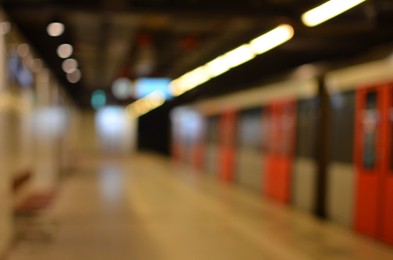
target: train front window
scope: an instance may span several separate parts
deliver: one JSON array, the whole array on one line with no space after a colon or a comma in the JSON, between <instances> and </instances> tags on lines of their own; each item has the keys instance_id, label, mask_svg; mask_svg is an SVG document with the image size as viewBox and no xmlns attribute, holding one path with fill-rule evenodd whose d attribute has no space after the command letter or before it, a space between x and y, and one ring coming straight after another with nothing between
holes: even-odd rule
<instances>
[{"instance_id":1,"label":"train front window","mask_svg":"<svg viewBox=\"0 0 393 260\"><path fill-rule=\"evenodd\" d=\"M377 128L378 119L377 100L377 93L375 91L367 93L365 103L365 108L363 112L363 116L362 120L363 126L363 167L367 169L372 169L375 167L376 159L376 150Z\"/></svg>"}]
</instances>

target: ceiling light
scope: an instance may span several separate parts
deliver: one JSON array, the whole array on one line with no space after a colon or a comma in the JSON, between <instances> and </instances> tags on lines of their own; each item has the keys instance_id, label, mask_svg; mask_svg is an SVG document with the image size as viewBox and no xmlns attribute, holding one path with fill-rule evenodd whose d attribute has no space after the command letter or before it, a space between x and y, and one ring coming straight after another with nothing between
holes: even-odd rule
<instances>
[{"instance_id":1,"label":"ceiling light","mask_svg":"<svg viewBox=\"0 0 393 260\"><path fill-rule=\"evenodd\" d=\"M312 27L320 24L358 5L367 0L331 0L315 8L310 10L303 14L301 18L303 22L306 26Z\"/></svg>"},{"instance_id":2,"label":"ceiling light","mask_svg":"<svg viewBox=\"0 0 393 260\"><path fill-rule=\"evenodd\" d=\"M134 114L139 117L140 116L162 105L165 101L165 95L160 91L156 91L132 103L126 107L126 111L131 114Z\"/></svg>"},{"instance_id":3,"label":"ceiling light","mask_svg":"<svg viewBox=\"0 0 393 260\"><path fill-rule=\"evenodd\" d=\"M251 41L250 44L252 50L257 54L261 54L266 52L270 50L287 41L293 37L294 33L293 27L289 25L285 24L283 24L272 30Z\"/></svg>"},{"instance_id":4,"label":"ceiling light","mask_svg":"<svg viewBox=\"0 0 393 260\"><path fill-rule=\"evenodd\" d=\"M253 40L248 44L244 44L220 56L204 65L199 67L192 71L187 73L172 81L170 85L171 94L174 96L178 96L208 81L213 78L222 74L233 68L253 59L256 55L261 54L287 41L292 38L294 34L294 30L292 26L286 24L282 24L276 28Z\"/></svg>"},{"instance_id":5,"label":"ceiling light","mask_svg":"<svg viewBox=\"0 0 393 260\"><path fill-rule=\"evenodd\" d=\"M179 96L185 92L186 91L181 88L181 84L180 79L175 79L177 80L173 80L170 84L170 89L169 89L172 96Z\"/></svg>"},{"instance_id":6,"label":"ceiling light","mask_svg":"<svg viewBox=\"0 0 393 260\"><path fill-rule=\"evenodd\" d=\"M188 89L194 88L194 87L202 84L206 82L211 78L209 73L205 66L202 66L189 72L183 76L183 80L185 85Z\"/></svg>"},{"instance_id":7,"label":"ceiling light","mask_svg":"<svg viewBox=\"0 0 393 260\"><path fill-rule=\"evenodd\" d=\"M57 53L60 58L67 58L71 56L73 52L73 47L69 44L61 44L57 49Z\"/></svg>"},{"instance_id":8,"label":"ceiling light","mask_svg":"<svg viewBox=\"0 0 393 260\"><path fill-rule=\"evenodd\" d=\"M114 81L112 85L112 92L114 96L118 99L126 99L132 96L133 86L132 82L130 79L126 78L122 77L124 78L119 78Z\"/></svg>"},{"instance_id":9,"label":"ceiling light","mask_svg":"<svg viewBox=\"0 0 393 260\"><path fill-rule=\"evenodd\" d=\"M53 22L47 26L47 32L50 36L55 37L57 37L63 34L64 30L64 25L61 23L57 22Z\"/></svg>"},{"instance_id":10,"label":"ceiling light","mask_svg":"<svg viewBox=\"0 0 393 260\"><path fill-rule=\"evenodd\" d=\"M105 106L107 98L105 92L102 90L96 90L92 93L91 98L91 105L94 109L98 109L104 106Z\"/></svg>"},{"instance_id":11,"label":"ceiling light","mask_svg":"<svg viewBox=\"0 0 393 260\"><path fill-rule=\"evenodd\" d=\"M76 83L80 81L82 75L81 74L80 70L77 69L72 72L67 74L67 80L71 83Z\"/></svg>"},{"instance_id":12,"label":"ceiling light","mask_svg":"<svg viewBox=\"0 0 393 260\"><path fill-rule=\"evenodd\" d=\"M71 73L76 70L78 66L78 62L74 59L67 59L63 61L62 65L63 71L67 73Z\"/></svg>"},{"instance_id":13,"label":"ceiling light","mask_svg":"<svg viewBox=\"0 0 393 260\"><path fill-rule=\"evenodd\" d=\"M214 77L218 76L226 72L231 69L231 66L227 63L225 58L223 57L225 56L221 56L206 64L207 69L208 68L210 76Z\"/></svg>"},{"instance_id":14,"label":"ceiling light","mask_svg":"<svg viewBox=\"0 0 393 260\"><path fill-rule=\"evenodd\" d=\"M238 66L254 58L255 56L254 52L253 51L248 44L245 44L225 54L223 58L224 58L225 62L231 66L231 68L237 67Z\"/></svg>"},{"instance_id":15,"label":"ceiling light","mask_svg":"<svg viewBox=\"0 0 393 260\"><path fill-rule=\"evenodd\" d=\"M202 66L187 73L175 80L171 82L170 87L170 91L173 96L178 96L184 93L185 92L190 90L210 80L212 76L211 76L209 72L209 68L206 66Z\"/></svg>"}]
</instances>

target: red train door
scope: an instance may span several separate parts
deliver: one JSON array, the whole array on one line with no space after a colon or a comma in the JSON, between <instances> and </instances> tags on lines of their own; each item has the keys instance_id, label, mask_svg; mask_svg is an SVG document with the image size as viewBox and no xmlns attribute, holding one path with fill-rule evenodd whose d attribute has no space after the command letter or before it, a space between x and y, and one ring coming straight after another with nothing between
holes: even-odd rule
<instances>
[{"instance_id":1,"label":"red train door","mask_svg":"<svg viewBox=\"0 0 393 260\"><path fill-rule=\"evenodd\" d=\"M203 169L204 161L204 149L205 151L204 144L204 134L201 129L201 132L197 133L198 136L195 139L192 149L192 164L196 170L201 170Z\"/></svg>"},{"instance_id":2,"label":"red train door","mask_svg":"<svg viewBox=\"0 0 393 260\"><path fill-rule=\"evenodd\" d=\"M235 160L235 140L236 118L236 111L227 111L222 114L220 118L219 127L219 178L227 182L231 182L234 180Z\"/></svg>"},{"instance_id":3,"label":"red train door","mask_svg":"<svg viewBox=\"0 0 393 260\"><path fill-rule=\"evenodd\" d=\"M384 150L383 157L383 166L381 187L382 195L382 205L381 214L382 220L377 222L382 224L379 229L379 235L382 239L391 244L393 244L393 90L392 86L386 85L383 90L383 96L384 110L383 112L384 124L383 146Z\"/></svg>"},{"instance_id":4,"label":"red train door","mask_svg":"<svg viewBox=\"0 0 393 260\"><path fill-rule=\"evenodd\" d=\"M382 118L384 109L383 94L383 88L379 87L372 87L370 88L363 88L357 91L356 96L355 129L355 138L354 157L356 173L356 192L354 220L354 226L357 231L375 237L378 233L378 220L381 198L381 194L380 184L382 176L383 131L382 130L383 122Z\"/></svg>"},{"instance_id":5,"label":"red train door","mask_svg":"<svg viewBox=\"0 0 393 260\"><path fill-rule=\"evenodd\" d=\"M293 101L280 102L270 105L269 110L269 122L270 126L269 129L270 133L269 148L268 154L266 160L266 168L265 191L268 197L284 203L288 203L290 199L291 176L294 150L295 128L296 107Z\"/></svg>"}]
</instances>

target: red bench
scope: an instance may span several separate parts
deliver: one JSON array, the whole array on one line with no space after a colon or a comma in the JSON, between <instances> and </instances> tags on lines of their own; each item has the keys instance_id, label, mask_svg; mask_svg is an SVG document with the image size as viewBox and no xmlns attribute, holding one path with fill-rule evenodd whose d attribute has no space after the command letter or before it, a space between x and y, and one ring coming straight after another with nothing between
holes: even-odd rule
<instances>
[{"instance_id":1,"label":"red bench","mask_svg":"<svg viewBox=\"0 0 393 260\"><path fill-rule=\"evenodd\" d=\"M56 194L54 190L40 191L31 191L28 186L31 182L32 176L31 172L27 171L18 175L13 180L12 185L12 189L15 201L13 206L13 210L16 222L16 234L19 239L51 239L53 228L53 221L43 218L43 214L39 214L50 206Z\"/></svg>"}]
</instances>

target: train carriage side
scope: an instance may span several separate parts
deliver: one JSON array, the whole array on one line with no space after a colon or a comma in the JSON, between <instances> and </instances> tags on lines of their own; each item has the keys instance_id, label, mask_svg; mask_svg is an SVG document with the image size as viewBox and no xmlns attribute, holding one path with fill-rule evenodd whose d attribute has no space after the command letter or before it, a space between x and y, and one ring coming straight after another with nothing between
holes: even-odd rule
<instances>
[{"instance_id":1,"label":"train carriage side","mask_svg":"<svg viewBox=\"0 0 393 260\"><path fill-rule=\"evenodd\" d=\"M219 115L211 115L206 117L206 128L204 146L204 161L203 166L204 164L204 170L209 174L213 176L218 176L219 166L218 161L219 155L218 157L219 143Z\"/></svg>"},{"instance_id":2,"label":"train carriage side","mask_svg":"<svg viewBox=\"0 0 393 260\"><path fill-rule=\"evenodd\" d=\"M219 176L220 180L230 183L234 181L235 175L235 140L236 130L237 116L237 112L231 109L223 112L220 117L219 128L219 148L218 152L219 160Z\"/></svg>"},{"instance_id":3,"label":"train carriage side","mask_svg":"<svg viewBox=\"0 0 393 260\"><path fill-rule=\"evenodd\" d=\"M392 84L387 82L392 82L393 64L387 60L380 60L332 72L327 75L327 83L333 93L341 93L341 96L352 96L351 106L341 110L347 114L353 113L352 142L353 161L347 163L347 169L338 171L330 176L328 198L328 208L330 218L340 221L337 213L348 208L347 213L351 211L351 215L346 216L346 222L353 226L355 230L366 235L381 239L393 245L393 196L392 173L391 166L393 162L391 157L392 143ZM337 154L343 150L343 142L336 135L332 139L338 149L333 152ZM348 130L348 126L343 125L335 131L343 131ZM341 120L342 125L349 119ZM331 168L337 167L333 161ZM336 117L344 113L339 112ZM336 206L341 204L341 209ZM341 203L345 200L345 206ZM346 198L342 196L346 194Z\"/></svg>"},{"instance_id":4,"label":"train carriage side","mask_svg":"<svg viewBox=\"0 0 393 260\"><path fill-rule=\"evenodd\" d=\"M222 151L221 156L225 153L224 142L230 142L235 152L227 158L233 158L225 162L221 159L221 170L230 165L236 170L230 173L235 182L266 194L272 199L286 203L290 203L292 199L292 194L303 193L305 189L307 194L312 193L314 183L306 182L311 188L303 187L302 177L298 178L300 185L292 187L294 169L296 126L296 100L315 98L316 92L316 81L312 79L302 79L290 80L261 87L198 103L195 108L201 111L207 110L211 113L219 115L221 127L216 129L222 140L230 136L237 140L220 142L218 149ZM238 111L235 116L226 112L234 109ZM300 174L304 167L298 167L298 171L294 174ZM212 110L213 106L217 110ZM308 138L308 136L301 137Z\"/></svg>"},{"instance_id":5,"label":"train carriage side","mask_svg":"<svg viewBox=\"0 0 393 260\"><path fill-rule=\"evenodd\" d=\"M222 180L236 183L261 192L274 200L291 204L298 208L311 212L316 212L318 192L317 185L319 176L317 159L318 151L317 142L321 112L317 90L321 81L311 77L284 81L200 102L193 105L194 109L205 115L206 125L203 144L200 148L206 170ZM378 238L393 244L393 120L393 83L384 83L393 81L393 64L385 60L371 62L328 72L324 76L324 87L328 89L329 110L328 123L329 151L326 171L327 177L323 182L326 192L322 203L327 218L347 226L367 235Z\"/></svg>"}]
</instances>

